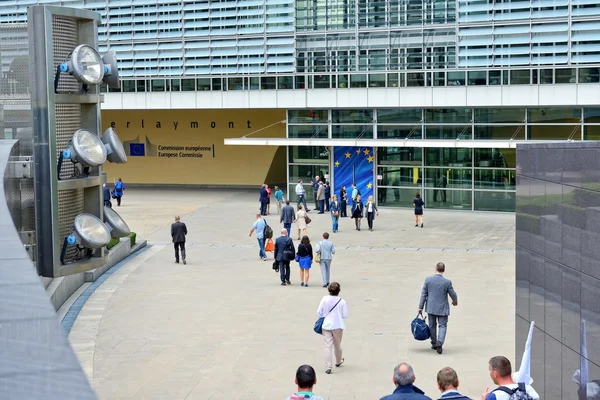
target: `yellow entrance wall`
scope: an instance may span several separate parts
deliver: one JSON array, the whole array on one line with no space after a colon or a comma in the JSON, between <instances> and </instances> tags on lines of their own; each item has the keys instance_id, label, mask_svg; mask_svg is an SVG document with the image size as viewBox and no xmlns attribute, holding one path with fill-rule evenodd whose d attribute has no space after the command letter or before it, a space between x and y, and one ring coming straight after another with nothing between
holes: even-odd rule
<instances>
[{"instance_id":1,"label":"yellow entrance wall","mask_svg":"<svg viewBox=\"0 0 600 400\"><path fill-rule=\"evenodd\" d=\"M102 170L107 173L107 182L112 182L120 177L125 183L146 184L230 185L235 186L259 185L265 182L278 147L270 146L224 146L224 138L238 138L273 124L276 124L249 137L286 137L285 123L275 123L286 119L286 111L282 109L274 110L106 110L102 111L103 131L112 126L118 134L128 154L128 161L124 164L105 163ZM285 159L281 166L273 165L277 169L281 168L284 183L286 174ZM145 152L145 156L135 156L141 152Z\"/></svg>"}]
</instances>

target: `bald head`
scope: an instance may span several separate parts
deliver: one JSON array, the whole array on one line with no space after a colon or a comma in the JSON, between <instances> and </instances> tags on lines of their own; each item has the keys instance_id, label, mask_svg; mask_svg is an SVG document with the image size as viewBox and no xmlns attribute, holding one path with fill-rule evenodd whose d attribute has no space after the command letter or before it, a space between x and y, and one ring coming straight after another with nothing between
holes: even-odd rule
<instances>
[{"instance_id":1,"label":"bald head","mask_svg":"<svg viewBox=\"0 0 600 400\"><path fill-rule=\"evenodd\" d=\"M257 219L262 217L262 216L259 211L258 213L257 211L256 216Z\"/></svg>"},{"instance_id":2,"label":"bald head","mask_svg":"<svg viewBox=\"0 0 600 400\"><path fill-rule=\"evenodd\" d=\"M413 384L415 380L415 377L413 369L409 364L405 363L400 363L394 370L393 380L396 385L404 386Z\"/></svg>"},{"instance_id":3,"label":"bald head","mask_svg":"<svg viewBox=\"0 0 600 400\"><path fill-rule=\"evenodd\" d=\"M288 229L285 228L281 229L281 236L287 236L287 230Z\"/></svg>"}]
</instances>

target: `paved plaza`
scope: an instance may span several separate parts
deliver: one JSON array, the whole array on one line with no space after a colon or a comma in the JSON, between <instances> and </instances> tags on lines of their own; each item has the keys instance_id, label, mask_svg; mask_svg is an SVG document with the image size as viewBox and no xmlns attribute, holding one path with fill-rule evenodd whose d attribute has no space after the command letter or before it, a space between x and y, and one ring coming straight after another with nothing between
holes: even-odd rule
<instances>
[{"instance_id":1,"label":"paved plaza","mask_svg":"<svg viewBox=\"0 0 600 400\"><path fill-rule=\"evenodd\" d=\"M322 337L312 331L320 298L326 294L317 265L312 268L309 288L300 287L297 263L292 262L292 286L280 286L279 276L271 268L271 262L259 261L256 237L247 237L258 207L258 191L183 189L127 189L121 207L115 208L140 238L147 239L150 246L132 258L101 285L87 301L70 332L70 339L100 399L200 399L223 400L246 399L283 400L295 391L294 374L301 363L316 367L318 383L313 390L326 400L377 399L393 391L392 374L394 366L403 360L414 365L417 385L433 398L439 397L434 378L440 368L450 365L457 370L463 393L478 399L487 385L492 386L486 364L493 355L506 355L514 362L514 333L514 214L456 212L425 209L425 228L415 228L412 209L381 209L373 231L355 231L351 219L341 219L340 232L330 236L337 249L332 264L332 281L339 281L350 312L343 340L345 364L328 375L324 373ZM410 321L415 317L422 284L439 260L447 264L446 277L452 280L459 297L459 306L451 309L447 339L442 356L431 350L428 342L415 342L410 332ZM175 264L170 238L170 224L177 213L188 226L188 265ZM331 217L311 211L308 233L314 246L324 231L331 232ZM277 237L281 226L276 214L266 217ZM292 238L298 243L293 225Z\"/></svg>"}]
</instances>

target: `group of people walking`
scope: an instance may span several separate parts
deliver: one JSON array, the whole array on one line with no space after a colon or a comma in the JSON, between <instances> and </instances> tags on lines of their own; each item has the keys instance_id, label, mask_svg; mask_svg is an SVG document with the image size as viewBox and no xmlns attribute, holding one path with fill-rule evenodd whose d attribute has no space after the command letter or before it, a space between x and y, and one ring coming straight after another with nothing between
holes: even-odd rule
<instances>
[{"instance_id":1,"label":"group of people walking","mask_svg":"<svg viewBox=\"0 0 600 400\"><path fill-rule=\"evenodd\" d=\"M125 190L125 186L121 178L118 178L117 182L115 182L112 192L105 182L103 185L103 197L104 205L112 209L112 204L111 199L116 199L117 203L117 207L121 205L121 201Z\"/></svg>"}]
</instances>

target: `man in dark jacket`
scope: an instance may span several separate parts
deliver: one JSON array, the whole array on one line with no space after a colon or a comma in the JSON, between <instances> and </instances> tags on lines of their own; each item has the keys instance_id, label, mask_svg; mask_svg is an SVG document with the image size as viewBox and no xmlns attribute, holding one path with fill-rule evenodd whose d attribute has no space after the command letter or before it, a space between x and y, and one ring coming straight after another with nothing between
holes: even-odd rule
<instances>
[{"instance_id":1,"label":"man in dark jacket","mask_svg":"<svg viewBox=\"0 0 600 400\"><path fill-rule=\"evenodd\" d=\"M171 226L171 234L175 252L175 262L179 264L179 249L181 249L181 255L184 266L186 263L186 255L185 244L186 240L187 230L186 224L181 222L179 216L175 216L175 222Z\"/></svg>"},{"instance_id":2,"label":"man in dark jacket","mask_svg":"<svg viewBox=\"0 0 600 400\"><path fill-rule=\"evenodd\" d=\"M295 255L295 248L292 239L288 235L287 229L283 228L281 231L281 236L275 240L274 252L275 260L279 262L279 266L281 285L291 285L290 278L290 262Z\"/></svg>"},{"instance_id":3,"label":"man in dark jacket","mask_svg":"<svg viewBox=\"0 0 600 400\"><path fill-rule=\"evenodd\" d=\"M291 227L292 223L296 220L295 210L294 209L290 204L290 203L289 199L285 201L286 205L282 208L280 218L280 222L283 223L285 229L287 230L288 236L290 236Z\"/></svg>"},{"instance_id":4,"label":"man in dark jacket","mask_svg":"<svg viewBox=\"0 0 600 400\"><path fill-rule=\"evenodd\" d=\"M425 395L424 392L417 387L413 385L416 378L412 367L406 363L400 363L394 370L393 381L396 386L396 388L392 394L381 398L381 400L431 400L431 398Z\"/></svg>"},{"instance_id":5,"label":"man in dark jacket","mask_svg":"<svg viewBox=\"0 0 600 400\"><path fill-rule=\"evenodd\" d=\"M445 367L438 372L437 377L437 384L438 388L442 394L438 400L473 400L468 397L463 395L458 392L459 380L456 372L453 368Z\"/></svg>"},{"instance_id":6,"label":"man in dark jacket","mask_svg":"<svg viewBox=\"0 0 600 400\"><path fill-rule=\"evenodd\" d=\"M106 183L103 183L103 194L104 206L106 206L110 208L112 207L111 199L111 195L110 190L107 186Z\"/></svg>"},{"instance_id":7,"label":"man in dark jacket","mask_svg":"<svg viewBox=\"0 0 600 400\"><path fill-rule=\"evenodd\" d=\"M265 184L261 187L260 191L260 195L259 199L260 203L260 215L265 216L267 215L267 206L269 202L269 195L267 189L267 185Z\"/></svg>"}]
</instances>

